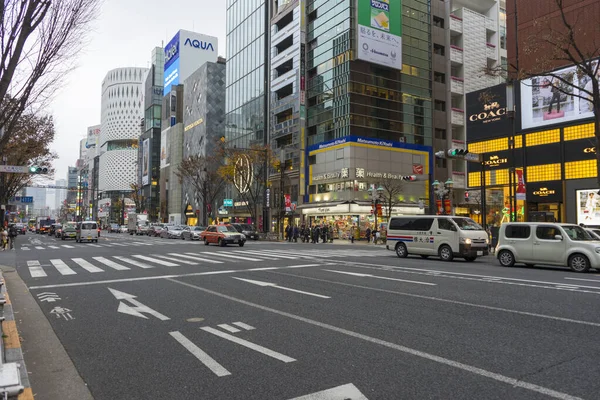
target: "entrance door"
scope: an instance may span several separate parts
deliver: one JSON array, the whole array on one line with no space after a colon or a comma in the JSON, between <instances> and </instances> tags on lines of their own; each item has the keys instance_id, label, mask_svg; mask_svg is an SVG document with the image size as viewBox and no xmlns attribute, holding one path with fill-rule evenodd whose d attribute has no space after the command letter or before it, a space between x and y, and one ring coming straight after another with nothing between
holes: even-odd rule
<instances>
[{"instance_id":1,"label":"entrance door","mask_svg":"<svg viewBox=\"0 0 600 400\"><path fill-rule=\"evenodd\" d=\"M531 222L562 222L561 203L529 203L528 208L529 214L527 219Z\"/></svg>"}]
</instances>

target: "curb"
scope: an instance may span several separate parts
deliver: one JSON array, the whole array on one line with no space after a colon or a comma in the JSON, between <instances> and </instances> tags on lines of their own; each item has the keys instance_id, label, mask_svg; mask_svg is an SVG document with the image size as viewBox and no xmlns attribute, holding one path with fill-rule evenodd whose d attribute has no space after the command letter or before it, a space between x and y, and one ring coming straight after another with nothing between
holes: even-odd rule
<instances>
[{"instance_id":1,"label":"curb","mask_svg":"<svg viewBox=\"0 0 600 400\"><path fill-rule=\"evenodd\" d=\"M16 370L19 376L19 384L15 386L10 386L0 387L0 393L8 393L9 398L21 400L33 400L34 398L24 360L21 344L21 338L18 332L16 323L10 298L7 292L2 274L0 272L0 281L1 285L0 296L0 304L4 299L5 303L2 305L3 319L0 326L2 334L2 353L0 377L6 373L9 374L9 371L4 371L5 367L12 367L16 366Z\"/></svg>"}]
</instances>

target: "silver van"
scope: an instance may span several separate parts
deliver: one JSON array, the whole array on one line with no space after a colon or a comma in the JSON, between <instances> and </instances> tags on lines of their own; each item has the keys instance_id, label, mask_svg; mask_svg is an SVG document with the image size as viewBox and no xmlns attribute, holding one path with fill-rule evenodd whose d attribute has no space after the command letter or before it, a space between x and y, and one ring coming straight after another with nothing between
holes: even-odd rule
<instances>
[{"instance_id":1,"label":"silver van","mask_svg":"<svg viewBox=\"0 0 600 400\"><path fill-rule=\"evenodd\" d=\"M98 242L99 234L99 228L97 223L93 221L87 221L83 222L78 222L76 228L76 242L80 243L84 241L93 242Z\"/></svg>"},{"instance_id":2,"label":"silver van","mask_svg":"<svg viewBox=\"0 0 600 400\"><path fill-rule=\"evenodd\" d=\"M587 272L591 267L600 270L600 242L582 227L573 224L538 222L516 223L502 223L499 232L498 243L496 247L496 256L501 266L510 267L517 263L524 264L528 266L541 265L550 265L565 266L576 272Z\"/></svg>"}]
</instances>

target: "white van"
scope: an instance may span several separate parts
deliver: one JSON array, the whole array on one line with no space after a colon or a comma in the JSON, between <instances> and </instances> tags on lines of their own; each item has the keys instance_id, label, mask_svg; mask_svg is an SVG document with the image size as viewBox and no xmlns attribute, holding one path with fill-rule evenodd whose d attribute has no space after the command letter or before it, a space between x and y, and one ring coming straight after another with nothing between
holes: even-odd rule
<instances>
[{"instance_id":1,"label":"white van","mask_svg":"<svg viewBox=\"0 0 600 400\"><path fill-rule=\"evenodd\" d=\"M600 270L600 242L583 228L577 225L571 224L536 222L518 223L504 223L500 228L496 252L499 262L502 266L511 267L516 263L522 263L528 266L534 266L534 264L567 266L576 272L587 272L591 267Z\"/></svg>"},{"instance_id":2,"label":"white van","mask_svg":"<svg viewBox=\"0 0 600 400\"><path fill-rule=\"evenodd\" d=\"M80 243L85 240L91 242L98 242L99 235L99 231L98 224L93 221L87 221L83 222L78 222L76 228L76 242Z\"/></svg>"},{"instance_id":3,"label":"white van","mask_svg":"<svg viewBox=\"0 0 600 400\"><path fill-rule=\"evenodd\" d=\"M420 255L423 259L432 256L438 256L445 261L452 261L454 257L461 257L468 261L474 261L477 257L487 255L489 242L487 233L482 227L470 218L453 216L422 215L424 216L396 216L390 218L388 225L386 248L395 251L399 258L403 258L411 254Z\"/></svg>"}]
</instances>

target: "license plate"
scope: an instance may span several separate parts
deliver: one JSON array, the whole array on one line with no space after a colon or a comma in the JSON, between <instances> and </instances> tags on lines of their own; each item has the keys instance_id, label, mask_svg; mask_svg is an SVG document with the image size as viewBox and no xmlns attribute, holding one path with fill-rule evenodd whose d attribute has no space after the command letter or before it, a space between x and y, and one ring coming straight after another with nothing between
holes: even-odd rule
<instances>
[{"instance_id":1,"label":"license plate","mask_svg":"<svg viewBox=\"0 0 600 400\"><path fill-rule=\"evenodd\" d=\"M87 239L90 240L91 238L91 236L88 236Z\"/></svg>"},{"instance_id":2,"label":"license plate","mask_svg":"<svg viewBox=\"0 0 600 400\"><path fill-rule=\"evenodd\" d=\"M479 256L483 256L483 251L477 251L477 255Z\"/></svg>"}]
</instances>

